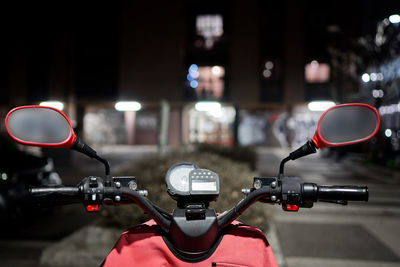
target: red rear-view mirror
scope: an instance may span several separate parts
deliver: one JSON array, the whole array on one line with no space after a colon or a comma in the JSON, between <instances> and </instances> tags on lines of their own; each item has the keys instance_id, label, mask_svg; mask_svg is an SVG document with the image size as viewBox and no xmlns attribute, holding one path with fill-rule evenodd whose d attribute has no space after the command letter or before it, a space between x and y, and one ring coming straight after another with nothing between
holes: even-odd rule
<instances>
[{"instance_id":1,"label":"red rear-view mirror","mask_svg":"<svg viewBox=\"0 0 400 267\"><path fill-rule=\"evenodd\" d=\"M320 118L316 132L312 140L317 148L329 147L347 145L365 141L373 137L378 132L380 121L378 113L375 108L369 105L360 103L337 105L327 110Z\"/></svg>"},{"instance_id":2,"label":"red rear-view mirror","mask_svg":"<svg viewBox=\"0 0 400 267\"><path fill-rule=\"evenodd\" d=\"M5 120L6 129L9 135L16 141L22 144L27 145L50 147L57 147L70 148L75 141L76 137L70 122L67 116L59 110L51 107L37 106L23 106L15 108L8 113Z\"/></svg>"},{"instance_id":3,"label":"red rear-view mirror","mask_svg":"<svg viewBox=\"0 0 400 267\"><path fill-rule=\"evenodd\" d=\"M40 106L31 105L33 106L23 106L15 108L8 113L5 120L6 129L11 138L20 143L25 145L29 145L47 147L69 148L80 152L103 163L105 167L105 175L106 173L105 185L111 186L110 170L109 162L97 154L97 152L75 135L70 121L66 115L59 110L52 107Z\"/></svg>"},{"instance_id":4,"label":"red rear-view mirror","mask_svg":"<svg viewBox=\"0 0 400 267\"><path fill-rule=\"evenodd\" d=\"M279 175L282 176L284 171L284 164L288 161L297 159L313 153L319 148L347 145L365 141L373 137L378 131L380 123L380 119L377 110L370 105L359 103L338 105L331 108L324 112L319 121L317 129L312 140L308 141L301 147L290 153L288 157L284 158L281 162L279 170Z\"/></svg>"}]
</instances>

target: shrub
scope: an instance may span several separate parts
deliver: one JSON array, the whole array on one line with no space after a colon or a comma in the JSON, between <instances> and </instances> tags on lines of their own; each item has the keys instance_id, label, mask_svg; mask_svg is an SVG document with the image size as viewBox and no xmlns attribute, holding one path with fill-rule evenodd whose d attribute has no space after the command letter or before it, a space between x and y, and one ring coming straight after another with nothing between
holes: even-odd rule
<instances>
[{"instance_id":1,"label":"shrub","mask_svg":"<svg viewBox=\"0 0 400 267\"><path fill-rule=\"evenodd\" d=\"M179 153L175 152L163 158L159 157L153 157L134 163L136 164L123 170L117 175L134 175L137 179L139 189L146 189L149 193L148 197L150 201L168 211L176 207L176 203L171 198L166 191L165 180L165 175L168 169L174 164L180 162L188 161L197 165L201 168L209 169L219 174L220 180L220 195L217 202L213 202L209 205L215 208L219 213L232 208L243 196L240 189L251 187L253 178L256 174L249 167L247 163L240 162L224 157L218 154L209 152L187 153ZM147 215L143 214L142 210L135 205L126 205L118 207L105 207L102 213L103 217L101 224L106 226L121 227L125 228L143 222L149 218ZM267 205L259 203L246 210L239 219L243 222L257 226L266 230L268 227L268 221L272 215L272 209Z\"/></svg>"},{"instance_id":2,"label":"shrub","mask_svg":"<svg viewBox=\"0 0 400 267\"><path fill-rule=\"evenodd\" d=\"M225 157L233 160L236 161L249 164L249 167L254 170L255 169L256 161L256 154L253 148L249 147L239 146L229 147L216 145L206 144L199 144L198 149L199 152L208 152L217 154L223 157Z\"/></svg>"}]
</instances>

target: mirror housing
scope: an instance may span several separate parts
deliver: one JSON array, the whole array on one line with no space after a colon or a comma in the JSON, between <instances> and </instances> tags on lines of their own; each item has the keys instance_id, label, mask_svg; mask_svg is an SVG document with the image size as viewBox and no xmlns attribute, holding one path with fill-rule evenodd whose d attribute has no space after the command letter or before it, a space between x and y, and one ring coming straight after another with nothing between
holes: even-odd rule
<instances>
[{"instance_id":1,"label":"mirror housing","mask_svg":"<svg viewBox=\"0 0 400 267\"><path fill-rule=\"evenodd\" d=\"M12 139L19 143L25 145L45 147L66 148L73 149L99 161L104 164L106 177L105 182L106 187L111 185L109 162L97 154L97 152L81 140L74 132L70 121L64 113L56 108L44 106L30 105L32 106L22 106L12 109L7 115L5 121L5 125L7 132Z\"/></svg>"},{"instance_id":2,"label":"mirror housing","mask_svg":"<svg viewBox=\"0 0 400 267\"><path fill-rule=\"evenodd\" d=\"M348 145L363 142L373 137L379 129L380 121L379 115L376 109L369 105L361 103L353 103L347 104L337 105L326 110L321 117L318 123L318 127L312 140L316 147L317 148L340 146Z\"/></svg>"},{"instance_id":3,"label":"mirror housing","mask_svg":"<svg viewBox=\"0 0 400 267\"><path fill-rule=\"evenodd\" d=\"M25 145L47 147L52 147L71 148L77 138L74 132L70 121L64 113L52 107L48 107L32 105L33 106L22 106L12 109L7 115L5 121L5 128L10 137L17 142Z\"/></svg>"},{"instance_id":4,"label":"mirror housing","mask_svg":"<svg viewBox=\"0 0 400 267\"><path fill-rule=\"evenodd\" d=\"M279 177L283 176L284 164L290 160L294 160L307 155L315 153L317 149L327 147L341 146L353 144L368 140L376 134L379 128L380 122L379 115L375 108L369 105L361 103L351 103L334 106L325 111L319 120L317 129L312 140L308 141L302 146L289 154L289 156L283 159L280 164L279 173Z\"/></svg>"}]
</instances>

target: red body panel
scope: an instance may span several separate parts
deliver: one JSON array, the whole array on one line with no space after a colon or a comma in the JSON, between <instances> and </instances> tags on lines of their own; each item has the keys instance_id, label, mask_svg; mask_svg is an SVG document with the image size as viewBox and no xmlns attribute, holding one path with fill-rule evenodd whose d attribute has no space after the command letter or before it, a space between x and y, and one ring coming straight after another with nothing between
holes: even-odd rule
<instances>
[{"instance_id":1,"label":"red body panel","mask_svg":"<svg viewBox=\"0 0 400 267\"><path fill-rule=\"evenodd\" d=\"M153 220L143 224L129 229L123 233L112 250L103 263L103 266L108 267L139 266L229 266L235 267L244 266L250 267L269 266L277 267L278 266L269 244L262 231L257 228L235 222L227 228L227 232L223 237L217 248L210 257L201 262L195 263L184 262L176 257L169 249L160 235Z\"/></svg>"}]
</instances>

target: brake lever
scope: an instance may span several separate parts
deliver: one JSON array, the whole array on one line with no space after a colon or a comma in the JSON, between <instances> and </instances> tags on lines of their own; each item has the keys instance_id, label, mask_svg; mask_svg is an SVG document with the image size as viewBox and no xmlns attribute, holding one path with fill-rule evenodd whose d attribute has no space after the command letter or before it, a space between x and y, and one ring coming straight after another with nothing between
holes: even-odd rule
<instances>
[{"instance_id":1,"label":"brake lever","mask_svg":"<svg viewBox=\"0 0 400 267\"><path fill-rule=\"evenodd\" d=\"M328 203L339 204L344 206L348 205L348 201L344 200L319 200L319 202L324 202Z\"/></svg>"}]
</instances>

